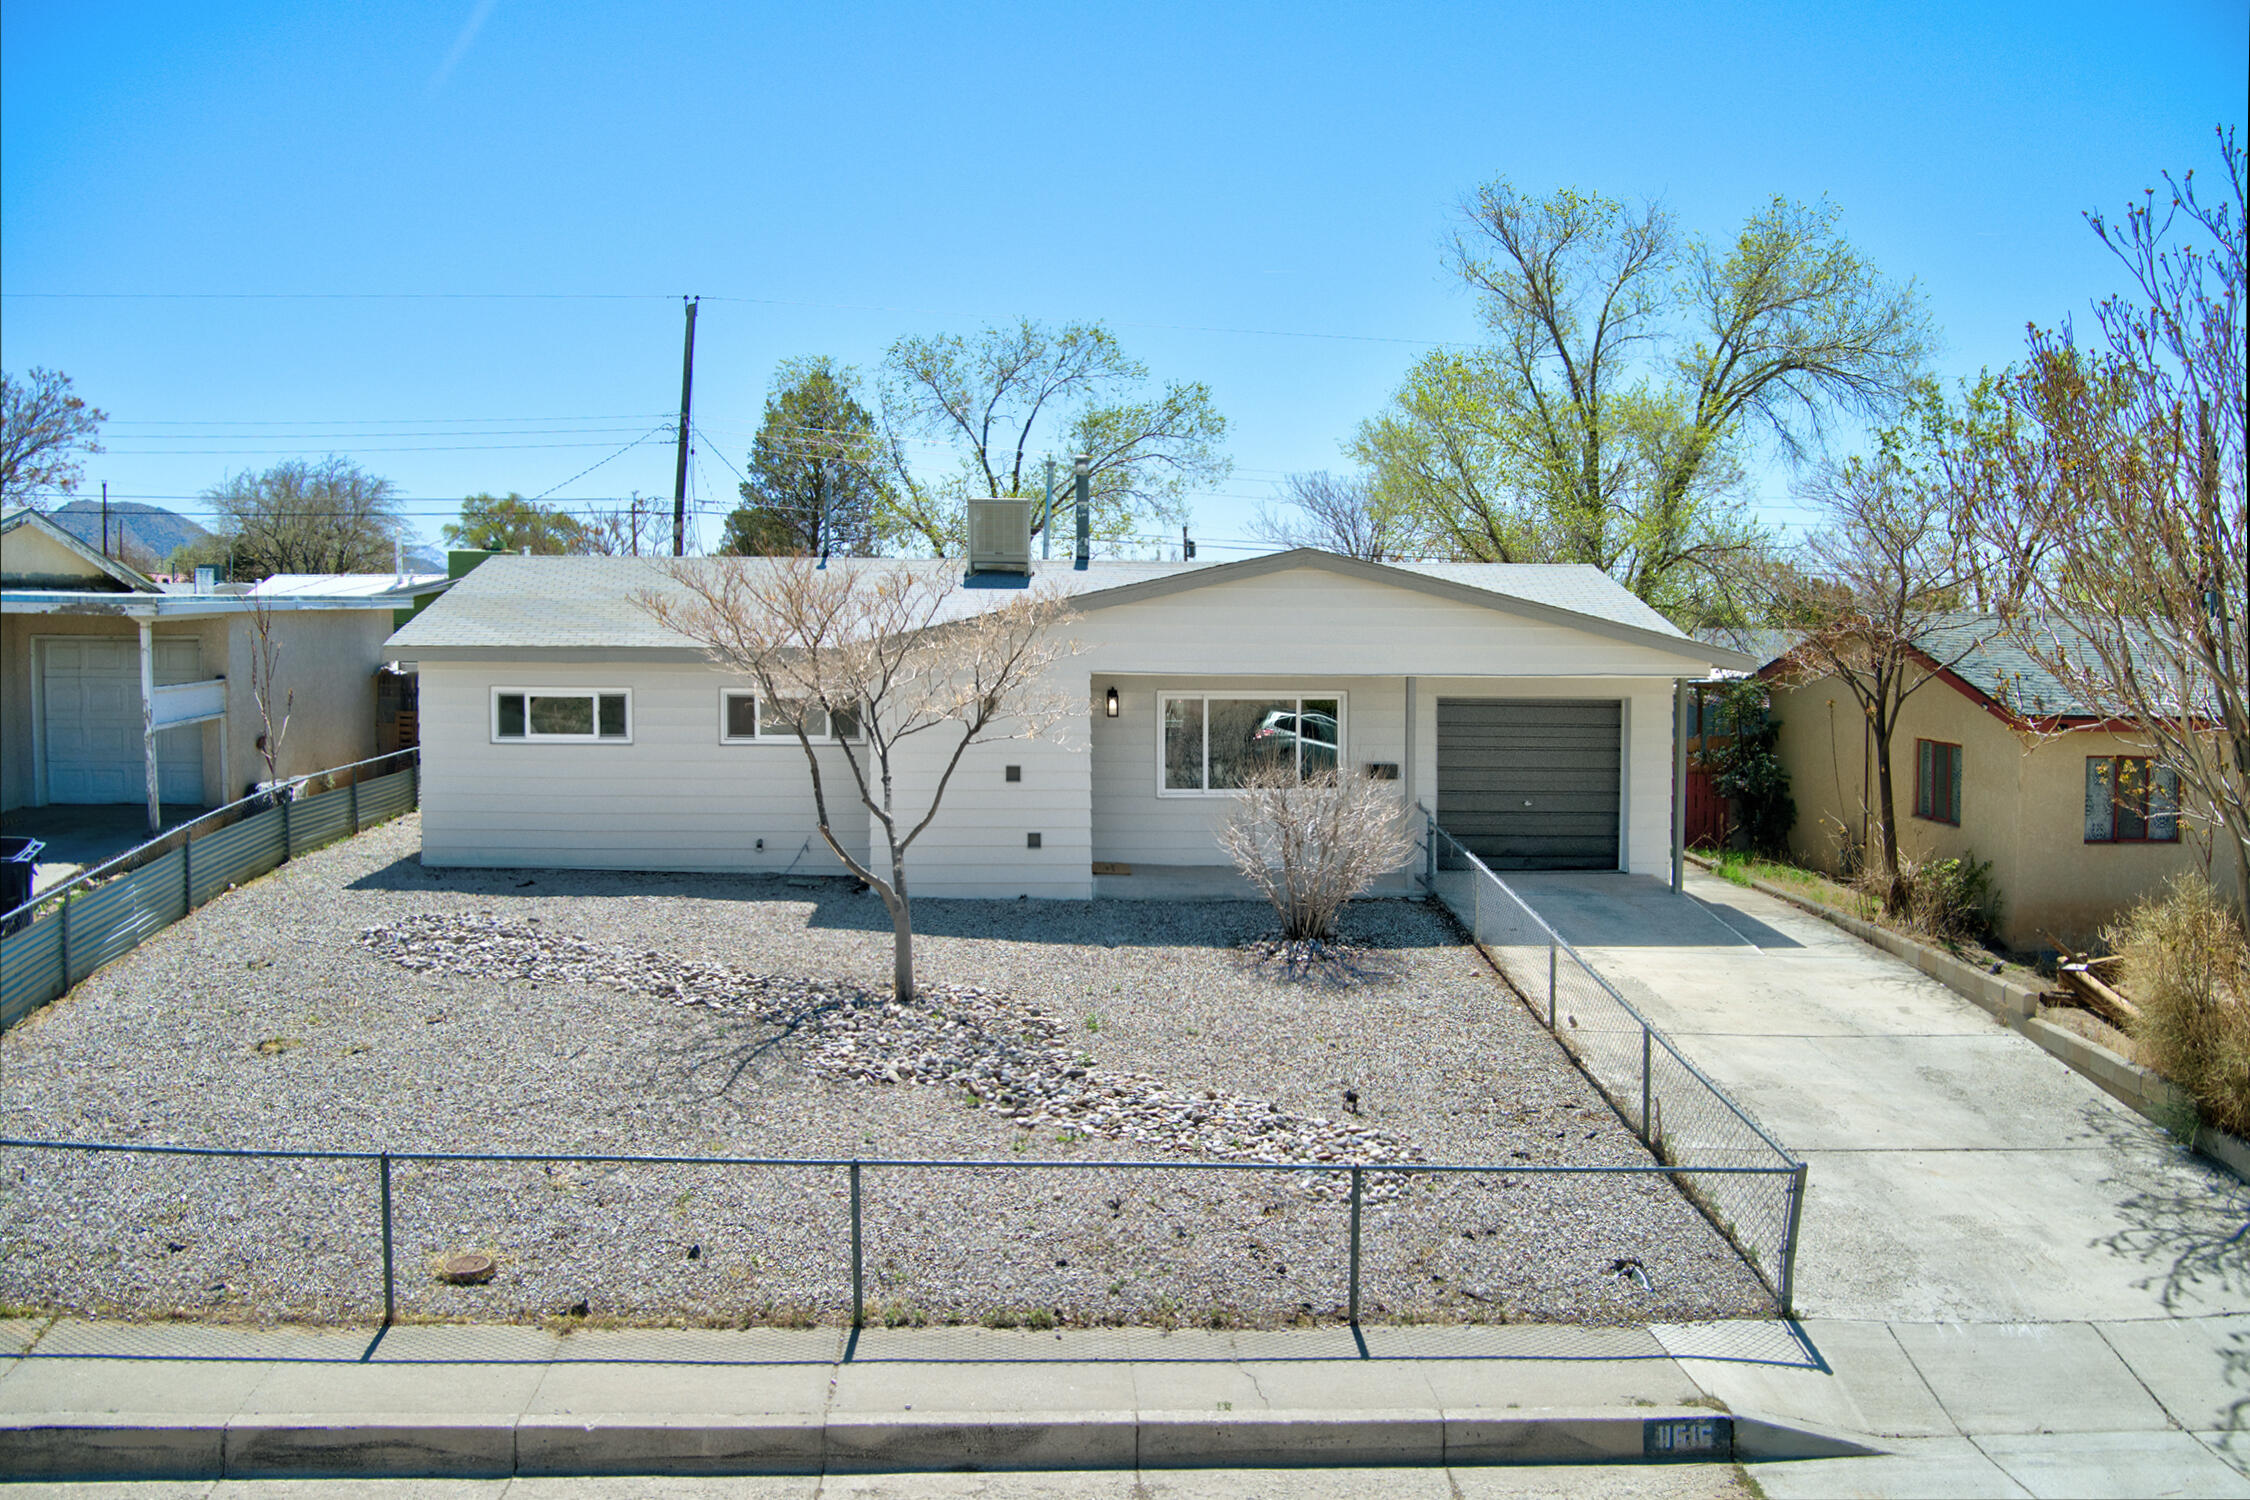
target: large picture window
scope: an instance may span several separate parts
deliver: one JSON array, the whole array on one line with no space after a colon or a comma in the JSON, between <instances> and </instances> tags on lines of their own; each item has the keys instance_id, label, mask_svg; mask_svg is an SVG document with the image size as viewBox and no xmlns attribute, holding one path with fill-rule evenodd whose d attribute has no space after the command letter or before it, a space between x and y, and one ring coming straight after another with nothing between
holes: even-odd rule
<instances>
[{"instance_id":1,"label":"large picture window","mask_svg":"<svg viewBox=\"0 0 2250 1500\"><path fill-rule=\"evenodd\" d=\"M1343 741L1344 701L1341 696L1314 697L1208 694L1159 694L1160 795L1226 794L1242 789L1255 772L1282 767L1303 778L1333 772L1339 767Z\"/></svg>"},{"instance_id":2,"label":"large picture window","mask_svg":"<svg viewBox=\"0 0 2250 1500\"><path fill-rule=\"evenodd\" d=\"M2089 843L2172 842L2178 841L2178 786L2176 773L2143 757L2105 756L2086 759L2085 788L2085 841Z\"/></svg>"},{"instance_id":3,"label":"large picture window","mask_svg":"<svg viewBox=\"0 0 2250 1500\"><path fill-rule=\"evenodd\" d=\"M849 710L831 714L818 704L808 705L799 700L765 700L752 690L726 689L720 693L720 731L722 743L798 743L798 725L802 719L808 738L817 741L861 738L858 716Z\"/></svg>"},{"instance_id":4,"label":"large picture window","mask_svg":"<svg viewBox=\"0 0 2250 1500\"><path fill-rule=\"evenodd\" d=\"M495 688L492 697L492 738L497 742L629 743L631 739L630 689L523 688Z\"/></svg>"}]
</instances>

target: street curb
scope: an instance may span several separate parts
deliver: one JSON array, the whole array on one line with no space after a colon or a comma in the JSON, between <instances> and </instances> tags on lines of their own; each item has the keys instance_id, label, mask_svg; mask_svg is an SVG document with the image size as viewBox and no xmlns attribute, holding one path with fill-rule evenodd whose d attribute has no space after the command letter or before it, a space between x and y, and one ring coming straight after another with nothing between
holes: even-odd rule
<instances>
[{"instance_id":1,"label":"street curb","mask_svg":"<svg viewBox=\"0 0 2250 1500\"><path fill-rule=\"evenodd\" d=\"M1369 1466L1524 1465L1829 1457L1876 1452L1858 1441L1807 1427L1686 1407L1612 1411L1346 1410L1246 1412L890 1413L667 1419L645 1415L468 1420L326 1417L188 1420L0 1415L0 1481L193 1480L229 1478L501 1478L516 1475L692 1475Z\"/></svg>"}]
</instances>

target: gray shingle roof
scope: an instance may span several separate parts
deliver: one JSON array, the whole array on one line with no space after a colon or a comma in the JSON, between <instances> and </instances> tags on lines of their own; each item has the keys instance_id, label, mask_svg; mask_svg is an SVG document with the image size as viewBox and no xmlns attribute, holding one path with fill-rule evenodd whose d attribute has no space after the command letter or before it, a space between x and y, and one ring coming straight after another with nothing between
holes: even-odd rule
<instances>
[{"instance_id":1,"label":"gray shingle roof","mask_svg":"<svg viewBox=\"0 0 2250 1500\"><path fill-rule=\"evenodd\" d=\"M1923 630L1915 642L1926 655L2003 708L2024 718L2101 718L2125 711L2123 705L2094 703L2084 699L2032 657L2023 644L2027 638L2036 642L2043 654L2060 653L2066 661L2096 660L2083 634L2059 617L2032 615L2011 619L1963 610L1943 616ZM1738 643L1768 665L1783 658L1801 637L1793 632L1737 631Z\"/></svg>"},{"instance_id":2,"label":"gray shingle roof","mask_svg":"<svg viewBox=\"0 0 2250 1500\"><path fill-rule=\"evenodd\" d=\"M486 560L390 639L396 651L522 647L610 649L678 649L684 641L657 624L635 600L645 594L685 595L668 571L672 559L502 556ZM1407 563L1374 566L1491 595L1499 608L1511 600L1583 616L1591 622L1688 641L1663 617L1595 567L1580 565ZM1101 594L1223 568L1241 568L1243 563L1095 561L1082 571L1060 561L1033 563L1035 584L1056 587L1096 608ZM962 565L956 560L834 559L831 568L927 571L957 579ZM1014 596L1012 589L971 587L956 589L946 601L951 617L965 616ZM698 559L691 566L717 566L716 560Z\"/></svg>"}]
</instances>

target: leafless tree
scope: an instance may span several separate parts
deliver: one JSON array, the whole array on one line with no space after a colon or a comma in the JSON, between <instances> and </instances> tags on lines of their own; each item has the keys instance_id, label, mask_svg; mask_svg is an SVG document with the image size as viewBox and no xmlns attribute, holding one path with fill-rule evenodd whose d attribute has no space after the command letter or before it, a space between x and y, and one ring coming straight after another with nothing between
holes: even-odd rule
<instances>
[{"instance_id":1,"label":"leafless tree","mask_svg":"<svg viewBox=\"0 0 2250 1500\"><path fill-rule=\"evenodd\" d=\"M622 505L589 510L584 525L584 549L590 553L611 556L632 556L657 555L667 550L659 517L669 513L662 502L635 493Z\"/></svg>"},{"instance_id":2,"label":"leafless tree","mask_svg":"<svg viewBox=\"0 0 2250 1500\"><path fill-rule=\"evenodd\" d=\"M1276 767L1253 772L1218 838L1221 848L1281 915L1285 943L1307 942L1332 936L1337 915L1346 903L1405 862L1415 843L1394 786L1350 769L1300 778L1294 768Z\"/></svg>"},{"instance_id":3,"label":"leafless tree","mask_svg":"<svg viewBox=\"0 0 2250 1500\"><path fill-rule=\"evenodd\" d=\"M278 671L282 648L275 634L275 612L272 601L252 593L248 598L248 613L252 631L250 646L250 669L252 696L261 726L256 745L266 769L265 781L270 785L280 781L278 768L293 706L293 689L280 689Z\"/></svg>"},{"instance_id":4,"label":"leafless tree","mask_svg":"<svg viewBox=\"0 0 2250 1500\"><path fill-rule=\"evenodd\" d=\"M643 593L638 602L657 621L700 646L717 665L755 684L761 712L775 704L792 721L811 776L819 834L840 863L879 893L894 923L894 993L904 1001L915 995L906 852L936 817L948 785L970 744L1045 736L1084 705L1079 694L1063 689L1048 668L1076 648L1063 632L1073 616L1061 595L1030 589L990 608L964 607L955 566L940 562L917 565L836 559L824 567L807 557L719 558L667 564L675 591ZM855 794L881 832L888 876L870 868L882 858L873 839L864 862L838 839L819 749L840 749ZM937 774L922 808L901 807L897 783L902 751L916 748L919 736L936 739Z\"/></svg>"},{"instance_id":5,"label":"leafless tree","mask_svg":"<svg viewBox=\"0 0 2250 1500\"><path fill-rule=\"evenodd\" d=\"M1375 562L1398 559L1413 554L1414 529L1399 508L1382 504L1366 474L1339 476L1325 471L1291 474L1284 484L1284 498L1296 515L1261 512L1251 523L1252 534L1285 547L1310 547Z\"/></svg>"},{"instance_id":6,"label":"leafless tree","mask_svg":"<svg viewBox=\"0 0 2250 1500\"><path fill-rule=\"evenodd\" d=\"M21 381L0 371L0 507L35 503L43 497L72 492L82 477L84 455L103 451L97 433L107 413L89 406L74 393L69 375L33 367Z\"/></svg>"},{"instance_id":7,"label":"leafless tree","mask_svg":"<svg viewBox=\"0 0 2250 1500\"><path fill-rule=\"evenodd\" d=\"M334 454L321 461L285 460L260 473L242 472L204 494L219 516L217 528L244 575L259 579L274 573L388 572L404 525L394 484Z\"/></svg>"},{"instance_id":8,"label":"leafless tree","mask_svg":"<svg viewBox=\"0 0 2250 1500\"><path fill-rule=\"evenodd\" d=\"M2250 563L2245 476L2245 156L2231 128L2219 133L2224 177L2201 197L2192 171L2145 195L2118 223L2091 214L2088 221L2132 277L2133 291L2098 304L2093 335L2082 340L2072 326L2032 331L2027 366L2001 382L1997 420L1949 453L1949 472L1965 503L1971 532L2005 571L2006 586L1994 591L2027 653L2081 699L2127 716L2182 786L2180 817L2203 825L2235 870L2235 902L2250 900Z\"/></svg>"},{"instance_id":9,"label":"leafless tree","mask_svg":"<svg viewBox=\"0 0 2250 1500\"><path fill-rule=\"evenodd\" d=\"M1798 558L1768 571L1769 606L1775 617L1801 623L1805 633L1782 669L1787 679L1836 678L1861 707L1874 746L1876 814L1881 872L1887 879L1885 910L1895 915L1910 908L1913 893L1901 860L1891 748L1904 705L1917 691L1954 666L1998 626L1980 630L1960 617L1963 576L1950 496L1934 472L1893 445L1874 456L1821 464L1799 487L1822 512Z\"/></svg>"}]
</instances>

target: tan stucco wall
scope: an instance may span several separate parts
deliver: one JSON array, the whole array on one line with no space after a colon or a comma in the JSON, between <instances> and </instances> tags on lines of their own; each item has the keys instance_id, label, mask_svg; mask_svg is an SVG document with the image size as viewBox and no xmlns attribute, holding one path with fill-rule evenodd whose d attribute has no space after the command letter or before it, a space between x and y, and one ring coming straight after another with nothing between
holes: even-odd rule
<instances>
[{"instance_id":1,"label":"tan stucco wall","mask_svg":"<svg viewBox=\"0 0 2250 1500\"><path fill-rule=\"evenodd\" d=\"M2207 846L2186 830L2178 844L2088 843L2084 838L2084 762L2091 756L2147 754L2131 735L2081 729L2044 737L2022 734L1951 686L1936 680L1915 690L1904 706L1892 748L1894 794L1902 848L1909 857L1989 859L2002 900L2001 940L2024 952L2063 942L2075 948L2093 945L2101 927L2132 902L2183 870L2200 868L2231 889L2231 872L2211 867ZM1795 686L1773 686L1774 711L1781 724L1777 751L1790 776L1798 817L1790 838L1793 856L1813 868L1836 871L1844 828L1873 840L1878 822L1866 772L1873 762L1864 717L1849 689L1833 678L1823 678ZM1924 738L1962 746L1961 824L1957 827L1913 816L1916 742Z\"/></svg>"},{"instance_id":2,"label":"tan stucco wall","mask_svg":"<svg viewBox=\"0 0 2250 1500\"><path fill-rule=\"evenodd\" d=\"M282 648L277 674L282 690L296 694L280 765L284 775L303 774L375 755L375 675L392 622L388 610L281 611L273 624ZM222 767L217 722L201 725L205 774L203 803L210 807L239 796L266 773L255 743L260 724L251 688L249 619L238 615L159 621L154 630L159 638L192 637L199 642L201 676L225 676L229 681L225 763ZM10 615L0 616L0 811L37 803L41 797L34 771L33 638L63 634L137 637L136 622L116 615Z\"/></svg>"}]
</instances>

